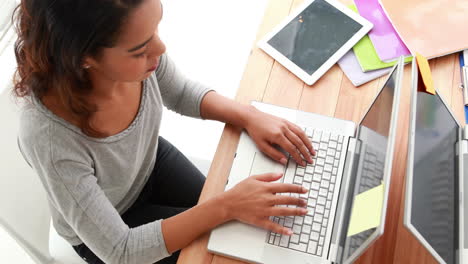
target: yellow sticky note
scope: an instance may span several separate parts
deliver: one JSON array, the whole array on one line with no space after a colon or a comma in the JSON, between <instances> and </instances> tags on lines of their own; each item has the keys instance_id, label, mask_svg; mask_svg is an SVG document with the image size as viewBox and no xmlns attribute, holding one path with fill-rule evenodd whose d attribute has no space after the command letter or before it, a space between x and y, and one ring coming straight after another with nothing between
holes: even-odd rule
<instances>
[{"instance_id":1,"label":"yellow sticky note","mask_svg":"<svg viewBox=\"0 0 468 264\"><path fill-rule=\"evenodd\" d=\"M354 202L351 215L351 219L349 225L347 236L351 236L359 233L366 230L377 227L380 223L381 219L381 215L383 203L384 193L384 183L378 186L357 195Z\"/></svg>"},{"instance_id":2,"label":"yellow sticky note","mask_svg":"<svg viewBox=\"0 0 468 264\"><path fill-rule=\"evenodd\" d=\"M431 72L428 61L425 57L418 53L416 53L417 62L419 71L421 77L425 87L425 91L428 93L435 95L435 91Z\"/></svg>"}]
</instances>

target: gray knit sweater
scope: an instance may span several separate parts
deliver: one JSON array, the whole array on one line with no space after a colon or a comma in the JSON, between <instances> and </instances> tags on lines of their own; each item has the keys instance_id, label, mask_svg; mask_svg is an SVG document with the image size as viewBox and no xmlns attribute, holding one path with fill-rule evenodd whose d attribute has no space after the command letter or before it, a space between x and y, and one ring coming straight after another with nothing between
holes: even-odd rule
<instances>
[{"instance_id":1,"label":"gray knit sweater","mask_svg":"<svg viewBox=\"0 0 468 264\"><path fill-rule=\"evenodd\" d=\"M84 243L101 259L106 263L127 263L136 264L153 263L169 255L166 248L161 228L161 220L131 229L123 222L121 215L133 204L146 183L155 163L163 105L181 114L199 118L202 98L210 89L187 79L181 74L167 55L162 55L158 70L144 81L143 90L138 114L129 127L120 133L106 138L94 138L86 135L77 127L55 115L34 97L22 112L20 126L19 143L24 157L40 178L47 193L54 226L59 234L72 245Z\"/></svg>"}]
</instances>

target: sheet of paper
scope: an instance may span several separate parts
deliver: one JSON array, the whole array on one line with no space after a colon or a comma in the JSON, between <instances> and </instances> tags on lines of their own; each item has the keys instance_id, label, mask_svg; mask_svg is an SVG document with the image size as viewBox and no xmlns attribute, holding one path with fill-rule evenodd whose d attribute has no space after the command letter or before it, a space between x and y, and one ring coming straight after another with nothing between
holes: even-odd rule
<instances>
[{"instance_id":1,"label":"sheet of paper","mask_svg":"<svg viewBox=\"0 0 468 264\"><path fill-rule=\"evenodd\" d=\"M381 7L378 0L354 0L360 15L370 21L374 26L368 34L380 59L385 62L389 62L397 60L401 56L410 56L411 54L398 35L390 21Z\"/></svg>"},{"instance_id":2,"label":"sheet of paper","mask_svg":"<svg viewBox=\"0 0 468 264\"><path fill-rule=\"evenodd\" d=\"M435 91L431 72L428 61L425 57L420 54L417 53L416 55L419 72L419 77L421 75L425 90L425 92L435 95Z\"/></svg>"},{"instance_id":3,"label":"sheet of paper","mask_svg":"<svg viewBox=\"0 0 468 264\"><path fill-rule=\"evenodd\" d=\"M425 57L430 59L457 52L464 49L468 49L468 36L467 32L468 18L468 1L464 0L456 0L452 1L442 0L379 0L383 9L401 38L413 55L417 52L421 53Z\"/></svg>"},{"instance_id":4,"label":"sheet of paper","mask_svg":"<svg viewBox=\"0 0 468 264\"><path fill-rule=\"evenodd\" d=\"M348 229L347 237L348 237L378 226L381 221L381 216L383 203L384 193L384 183L378 186L357 195L355 198L352 210L350 223Z\"/></svg>"}]
</instances>

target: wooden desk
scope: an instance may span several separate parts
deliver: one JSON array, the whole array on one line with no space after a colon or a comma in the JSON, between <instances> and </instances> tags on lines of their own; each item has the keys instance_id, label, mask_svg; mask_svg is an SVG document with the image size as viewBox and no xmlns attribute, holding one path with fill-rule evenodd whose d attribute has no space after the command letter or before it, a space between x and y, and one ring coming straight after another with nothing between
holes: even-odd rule
<instances>
[{"instance_id":1,"label":"wooden desk","mask_svg":"<svg viewBox=\"0 0 468 264\"><path fill-rule=\"evenodd\" d=\"M333 66L314 86L306 85L282 66L258 48L255 41L236 97L237 101L247 104L254 100L326 115L358 122L361 118L375 96L378 89L383 83L385 76L357 88L352 85L337 65ZM403 225L405 174L406 176L407 136L409 124L409 110L411 79L411 65L406 65L404 72L404 84L402 88L392 176L384 235L376 241L356 263L436 263L436 261ZM224 130L201 196L200 201L204 201L223 191L239 139L240 129L227 125ZM462 93L459 87L460 75L457 54L430 60L435 86L451 106L461 124L465 124L464 117ZM209 234L205 234L182 251L178 264L221 263L233 264L241 262L206 252ZM304 0L270 0L257 35L257 41L261 38L298 6ZM346 4L350 4L352 0L341 0Z\"/></svg>"}]
</instances>

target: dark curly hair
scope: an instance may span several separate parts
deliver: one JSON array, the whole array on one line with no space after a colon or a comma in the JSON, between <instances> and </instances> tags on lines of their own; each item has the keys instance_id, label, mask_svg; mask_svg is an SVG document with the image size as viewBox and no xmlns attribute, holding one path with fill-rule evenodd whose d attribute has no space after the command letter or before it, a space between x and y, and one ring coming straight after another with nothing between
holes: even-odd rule
<instances>
[{"instance_id":1,"label":"dark curly hair","mask_svg":"<svg viewBox=\"0 0 468 264\"><path fill-rule=\"evenodd\" d=\"M15 46L15 53L18 66L14 83L14 92L17 97L35 96L41 99L51 88L57 93L60 105L79 123L82 130L85 134L93 136L103 136L100 132L90 126L89 119L98 108L85 100L85 96L89 94L92 88L87 72L83 69L84 59L88 56L99 58L102 49L112 47L116 44L121 29L131 11L140 5L145 0L22 0L20 4L16 9L13 17L18 36Z\"/></svg>"}]
</instances>

